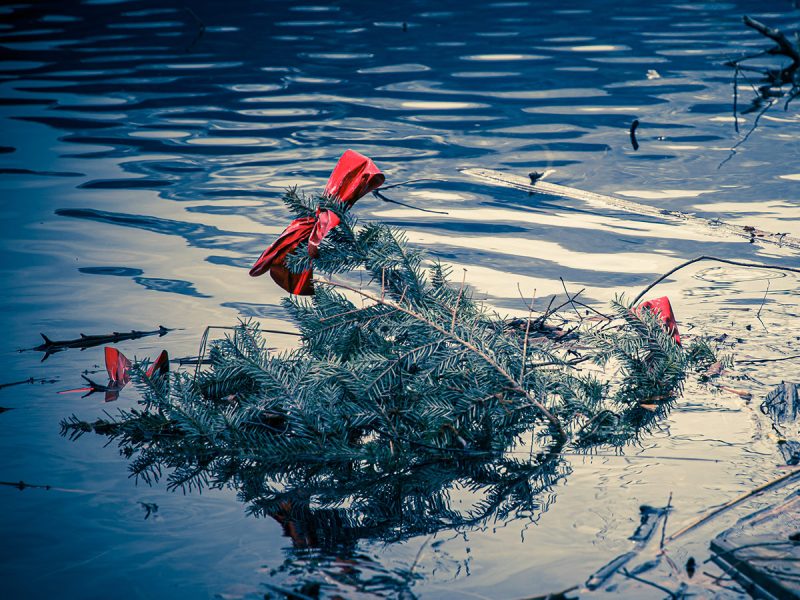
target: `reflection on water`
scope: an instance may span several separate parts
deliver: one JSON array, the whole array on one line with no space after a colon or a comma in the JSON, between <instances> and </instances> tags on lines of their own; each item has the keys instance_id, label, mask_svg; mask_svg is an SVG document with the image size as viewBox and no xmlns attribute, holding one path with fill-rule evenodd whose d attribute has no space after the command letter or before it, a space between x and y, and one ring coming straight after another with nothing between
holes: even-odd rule
<instances>
[{"instance_id":1,"label":"reflection on water","mask_svg":"<svg viewBox=\"0 0 800 600\"><path fill-rule=\"evenodd\" d=\"M0 383L34 377L65 382L103 361L95 350L61 352L40 364L40 354L15 352L39 343L39 331L61 340L88 333L182 327L164 340L174 357L193 354L204 326L255 314L269 327L284 328L280 289L245 272L287 218L277 196L287 185L319 190L339 154L349 146L373 158L392 182L423 177L439 180L392 191L399 200L449 213L433 215L364 199L358 213L409 228L411 239L468 272L467 279L501 308L520 310L517 288L541 298L563 291L558 277L590 299L604 300L620 289L636 289L683 259L703 254L797 264L790 254L611 211L600 213L576 202L533 197L466 179L457 167L489 167L521 173L556 169L550 180L596 191L623 193L653 205L799 235L797 108L772 109L730 161L717 168L753 123L754 115L740 117L738 137L732 117L732 75L723 60L764 46L739 20L745 12L791 31L800 19L789 2L770 5L754 1L685 3L575 2L563 7L545 2L342 4L192 2L175 6L145 0L9 3L0 8L0 204L4 345ZM0 554L10 597L69 595L100 598L111 585L124 597L197 596L254 597L292 568L282 550L293 545L282 524L246 518L230 489L185 497L127 481L125 460L96 440L74 445L58 437L58 421L69 413L97 417L99 405L37 385L0 389L2 436L1 480L48 484L65 491L1 489L3 538ZM312 559L339 573L352 568L377 579L399 571L422 597L516 597L562 589L624 547L641 503L663 505L669 480L681 518L737 493L775 465L774 446L740 398L697 394L673 414L663 432L630 451L646 455L705 455L724 463L588 458L571 460L572 478L552 486L559 499L535 523L503 519L433 539L416 561L424 537L394 544L358 544L360 567L320 554ZM664 286L686 328L726 333L736 352L748 356L774 356L799 342L775 338L787 316L796 316L797 279L704 265ZM119 343L126 355L155 356L163 341L146 337ZM788 372L764 364L741 386L769 387ZM639 151L630 147L628 128L638 118ZM141 503L159 505L158 518L145 519ZM276 335L269 344L286 348L293 338ZM703 553L702 539L689 551Z\"/></svg>"},{"instance_id":2,"label":"reflection on water","mask_svg":"<svg viewBox=\"0 0 800 600\"><path fill-rule=\"evenodd\" d=\"M251 516L272 519L291 543L282 565L271 573L273 587L278 573L285 572L294 590L322 590L326 595L352 598L372 595L411 598L417 560L409 566L390 569L361 551L362 543L400 545L414 538L425 539L425 547L440 534L447 536L486 528L492 523L524 522L523 527L533 526L556 497L552 492L554 484L570 473L559 454L534 452L523 444L503 458L484 458L480 453L446 453L437 457L413 453L392 463L361 464L354 460L305 461L301 458L270 459L270 454L225 443L209 444L180 435L172 436L159 432L152 417L133 412L115 423L102 419L91 423L72 418L64 421L63 432L74 440L91 431L109 437L131 461L131 469L136 477L151 485L167 474L167 489L197 492L207 488L234 488Z\"/></svg>"}]
</instances>

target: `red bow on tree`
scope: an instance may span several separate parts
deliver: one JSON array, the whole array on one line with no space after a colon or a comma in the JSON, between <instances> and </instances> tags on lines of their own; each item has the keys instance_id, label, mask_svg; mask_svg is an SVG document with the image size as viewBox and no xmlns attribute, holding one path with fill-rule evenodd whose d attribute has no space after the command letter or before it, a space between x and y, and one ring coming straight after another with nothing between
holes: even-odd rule
<instances>
[{"instance_id":1,"label":"red bow on tree","mask_svg":"<svg viewBox=\"0 0 800 600\"><path fill-rule=\"evenodd\" d=\"M324 192L328 196L337 198L350 207L360 198L381 186L386 178L370 159L352 150L347 150L341 157L330 176Z\"/></svg>"},{"instance_id":2,"label":"red bow on tree","mask_svg":"<svg viewBox=\"0 0 800 600\"><path fill-rule=\"evenodd\" d=\"M313 287L312 283L313 269L307 269L300 273L293 273L285 266L285 258L303 243L308 241L308 253L311 258L316 258L319 254L319 246L326 235L340 223L340 217L331 210L318 208L314 217L302 217L294 220L271 246L266 249L250 270L250 275L256 277L268 271L273 280L285 290L296 295L313 295ZM380 186L386 178L370 159L352 150L347 150L339 160L328 181L324 193L328 196L339 199L348 209L361 197Z\"/></svg>"},{"instance_id":3,"label":"red bow on tree","mask_svg":"<svg viewBox=\"0 0 800 600\"><path fill-rule=\"evenodd\" d=\"M637 306L636 311L639 312L646 309L658 316L663 323L667 331L673 338L678 345L681 345L680 335L678 329L676 320L668 297L665 296L644 302Z\"/></svg>"}]
</instances>

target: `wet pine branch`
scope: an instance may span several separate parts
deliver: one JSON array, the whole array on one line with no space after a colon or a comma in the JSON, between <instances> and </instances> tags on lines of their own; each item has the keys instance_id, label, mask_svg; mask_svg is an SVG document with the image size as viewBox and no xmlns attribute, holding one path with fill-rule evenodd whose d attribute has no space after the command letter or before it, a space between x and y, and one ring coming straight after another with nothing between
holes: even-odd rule
<instances>
[{"instance_id":1,"label":"wet pine branch","mask_svg":"<svg viewBox=\"0 0 800 600\"><path fill-rule=\"evenodd\" d=\"M270 352L256 322L242 323L230 336L214 341L210 354L211 366L196 377L179 372L167 380L150 380L141 364L133 374L142 395L140 407L88 423L74 417L62 422L63 433L74 438L91 431L116 439L136 476L154 482L166 471L172 488L234 485L255 511L277 510L282 499L306 491L335 504L346 490L367 506L363 485L392 487L405 480L424 487L432 498L443 491L426 478L434 471L450 482L502 460L525 472L523 487L540 489L558 477L558 452L568 444L578 448L627 445L656 427L680 393L690 367L715 362L714 352L701 341L683 350L649 311L634 311L622 297L612 302L610 321L575 321L569 334L549 323L567 319L551 311L522 320L504 318L474 299L470 286L451 282L450 267L428 260L424 252L409 245L402 231L378 223L362 225L327 199L310 199L290 190L285 203L297 215L306 215L322 202L339 211L343 221L322 244L320 258L314 261L316 295L287 298L283 303L302 333L300 347L281 353ZM506 453L520 448L524 437L532 454L524 469ZM292 271L309 266L304 247L288 261ZM494 484L503 488L510 483L501 477Z\"/></svg>"}]
</instances>

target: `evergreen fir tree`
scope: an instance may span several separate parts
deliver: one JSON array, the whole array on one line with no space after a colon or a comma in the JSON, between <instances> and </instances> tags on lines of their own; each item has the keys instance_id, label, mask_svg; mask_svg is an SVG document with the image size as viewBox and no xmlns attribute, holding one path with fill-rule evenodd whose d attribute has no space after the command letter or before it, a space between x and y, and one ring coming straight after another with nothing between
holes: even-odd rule
<instances>
[{"instance_id":1,"label":"evergreen fir tree","mask_svg":"<svg viewBox=\"0 0 800 600\"><path fill-rule=\"evenodd\" d=\"M252 514L276 519L313 572L319 562L306 549L318 548L323 556L351 555L360 539L394 542L420 535L482 527L494 519L536 518L553 497L546 492L570 471L563 451L626 445L655 428L679 394L690 367L700 370L717 359L702 339L684 351L657 317L618 298L612 304L612 315L594 319L567 319L557 311L577 300L526 318L504 318L474 299L470 287L450 283L450 269L410 246L401 231L382 224L359 225L341 204L328 198L309 198L291 190L285 202L297 217L313 214L320 205L336 211L343 221L322 242L319 258L311 265L305 248L299 248L286 260L293 271L316 270L314 296L286 298L284 304L303 336L297 349L270 352L256 322L242 322L226 337L212 342L208 370L149 377L146 364L135 365L133 377L141 392L139 407L87 423L73 416L62 423L62 433L76 439L90 430L116 440L134 475L151 484L166 474L169 489L196 490L208 487L235 489ZM380 577L381 585L405 590L411 577ZM356 581L357 588L376 584Z\"/></svg>"}]
</instances>

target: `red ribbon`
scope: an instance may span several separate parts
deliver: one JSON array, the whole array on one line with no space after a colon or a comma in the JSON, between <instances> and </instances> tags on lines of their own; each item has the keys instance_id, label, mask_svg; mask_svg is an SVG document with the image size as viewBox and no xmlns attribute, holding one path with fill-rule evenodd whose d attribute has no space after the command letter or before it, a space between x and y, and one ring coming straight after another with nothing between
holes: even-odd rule
<instances>
[{"instance_id":1,"label":"red ribbon","mask_svg":"<svg viewBox=\"0 0 800 600\"><path fill-rule=\"evenodd\" d=\"M636 311L638 315L645 308L660 318L664 325L667 331L673 338L678 345L681 345L680 335L678 329L676 320L668 297L665 296L644 302L636 307Z\"/></svg>"},{"instance_id":2,"label":"red ribbon","mask_svg":"<svg viewBox=\"0 0 800 600\"><path fill-rule=\"evenodd\" d=\"M340 223L340 217L331 210L318 208L314 217L302 217L294 220L282 233L275 242L266 249L250 270L250 276L259 276L269 271L271 277L280 287L295 295L313 295L313 269L308 269L298 273L293 273L285 266L285 258L302 244L308 241L308 252L311 259L319 257L319 248L326 235ZM328 196L337 198L349 208L361 197L380 186L386 179L370 159L352 150L347 150L339 160L329 179L324 192Z\"/></svg>"},{"instance_id":3,"label":"red ribbon","mask_svg":"<svg viewBox=\"0 0 800 600\"><path fill-rule=\"evenodd\" d=\"M147 378L159 377L166 376L169 372L169 358L167 350L162 350L162 351L153 363L149 367L146 372Z\"/></svg>"},{"instance_id":4,"label":"red ribbon","mask_svg":"<svg viewBox=\"0 0 800 600\"><path fill-rule=\"evenodd\" d=\"M372 160L352 150L347 150L340 158L329 179L324 191L325 195L337 198L351 207L360 198L384 184L385 177L377 167Z\"/></svg>"},{"instance_id":5,"label":"red ribbon","mask_svg":"<svg viewBox=\"0 0 800 600\"><path fill-rule=\"evenodd\" d=\"M115 348L107 346L104 348L105 358L105 364L110 381L116 386L120 388L124 387L130 380L130 376L129 372L132 366L131 361Z\"/></svg>"}]
</instances>

